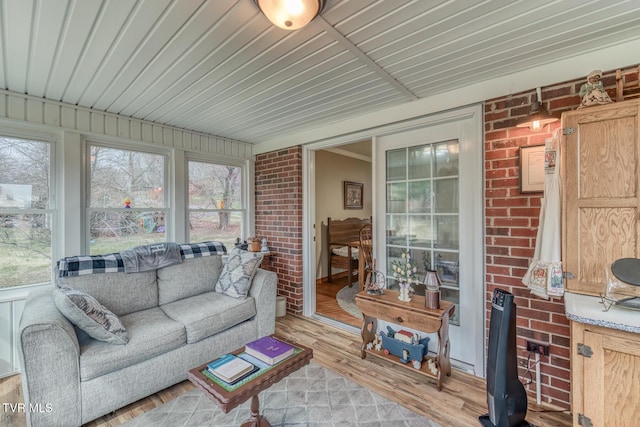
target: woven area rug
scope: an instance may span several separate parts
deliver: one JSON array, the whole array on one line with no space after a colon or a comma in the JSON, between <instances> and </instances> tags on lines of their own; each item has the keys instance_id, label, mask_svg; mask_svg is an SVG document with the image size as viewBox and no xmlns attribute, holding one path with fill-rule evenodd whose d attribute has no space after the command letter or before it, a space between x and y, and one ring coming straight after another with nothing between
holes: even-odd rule
<instances>
[{"instance_id":1,"label":"woven area rug","mask_svg":"<svg viewBox=\"0 0 640 427\"><path fill-rule=\"evenodd\" d=\"M376 394L312 361L309 364L259 394L260 411L273 427L284 426L339 427L439 427L439 425L391 401ZM198 389L194 389L165 404L135 418L123 425L130 427L158 427L196 426L237 427L250 417L250 400L226 414Z\"/></svg>"},{"instance_id":2,"label":"woven area rug","mask_svg":"<svg viewBox=\"0 0 640 427\"><path fill-rule=\"evenodd\" d=\"M353 283L351 287L347 286L340 289L337 294L336 297L338 304L343 310L360 319L362 319L362 314L355 302L355 296L359 290L359 286L357 282Z\"/></svg>"}]
</instances>

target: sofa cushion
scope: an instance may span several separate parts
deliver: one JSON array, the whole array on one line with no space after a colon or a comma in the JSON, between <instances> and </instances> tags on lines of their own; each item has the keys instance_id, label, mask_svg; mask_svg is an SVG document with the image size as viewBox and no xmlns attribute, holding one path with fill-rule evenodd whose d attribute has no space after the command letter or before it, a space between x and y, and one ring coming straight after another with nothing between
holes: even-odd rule
<instances>
[{"instance_id":1,"label":"sofa cushion","mask_svg":"<svg viewBox=\"0 0 640 427\"><path fill-rule=\"evenodd\" d=\"M215 291L235 298L246 298L254 276L262 260L263 256L260 252L249 252L236 248L231 251L215 286Z\"/></svg>"},{"instance_id":2,"label":"sofa cushion","mask_svg":"<svg viewBox=\"0 0 640 427\"><path fill-rule=\"evenodd\" d=\"M182 263L158 269L157 276L159 304L161 305L206 292L214 290L215 284L219 276L222 269L222 258L220 254L211 256L188 259L184 259Z\"/></svg>"},{"instance_id":3,"label":"sofa cushion","mask_svg":"<svg viewBox=\"0 0 640 427\"><path fill-rule=\"evenodd\" d=\"M160 306L168 317L184 325L187 333L187 343L194 343L232 327L255 316L257 312L254 298L238 299L214 292L210 292L180 300Z\"/></svg>"},{"instance_id":4,"label":"sofa cushion","mask_svg":"<svg viewBox=\"0 0 640 427\"><path fill-rule=\"evenodd\" d=\"M119 316L158 306L158 289L156 279L156 270L129 274L122 272L115 272L66 277L59 277L56 273L56 283L60 286L64 285L84 292L94 297L103 305L115 314Z\"/></svg>"},{"instance_id":5,"label":"sofa cushion","mask_svg":"<svg viewBox=\"0 0 640 427\"><path fill-rule=\"evenodd\" d=\"M97 340L112 344L126 344L128 341L127 331L117 316L101 304L93 297L80 291L64 286L55 287L53 291L55 304L62 314L73 324L87 333L88 335Z\"/></svg>"},{"instance_id":6,"label":"sofa cushion","mask_svg":"<svg viewBox=\"0 0 640 427\"><path fill-rule=\"evenodd\" d=\"M186 344L186 333L183 325L168 318L160 308L157 307L125 315L120 318L129 335L129 342L123 346L111 346L101 341L80 339L80 373L81 381L86 381L121 369L152 358L180 347ZM149 375L162 375L162 367L158 366L158 372L150 372Z\"/></svg>"}]
</instances>

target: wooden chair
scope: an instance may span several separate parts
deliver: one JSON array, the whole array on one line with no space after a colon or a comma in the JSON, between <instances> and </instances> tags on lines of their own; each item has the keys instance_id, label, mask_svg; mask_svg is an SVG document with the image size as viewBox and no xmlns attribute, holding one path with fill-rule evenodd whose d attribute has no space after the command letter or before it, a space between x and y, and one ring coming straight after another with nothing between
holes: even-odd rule
<instances>
[{"instance_id":1,"label":"wooden chair","mask_svg":"<svg viewBox=\"0 0 640 427\"><path fill-rule=\"evenodd\" d=\"M328 280L331 284L333 280L332 268L339 268L347 271L347 282L349 287L352 286L354 274L357 275L358 271L358 260L353 249L353 242L359 242L359 232L363 225L370 223L370 219L349 218L342 220L333 220L329 216L327 224L328 262ZM336 253L336 249L341 249L344 253L342 254Z\"/></svg>"},{"instance_id":2,"label":"wooden chair","mask_svg":"<svg viewBox=\"0 0 640 427\"><path fill-rule=\"evenodd\" d=\"M373 257L372 236L372 224L368 223L361 227L359 234L359 243L360 241L359 251L362 251L362 256L361 258L364 262L364 266L360 267L364 270L364 275L365 279L360 285L362 290L366 290L369 284L367 283L371 278L371 274L375 268Z\"/></svg>"}]
</instances>

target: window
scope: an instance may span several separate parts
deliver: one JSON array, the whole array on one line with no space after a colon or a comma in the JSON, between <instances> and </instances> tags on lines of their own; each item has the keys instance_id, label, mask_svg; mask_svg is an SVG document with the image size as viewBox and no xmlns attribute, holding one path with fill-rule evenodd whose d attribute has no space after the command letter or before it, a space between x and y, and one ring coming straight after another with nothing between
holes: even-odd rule
<instances>
[{"instance_id":1,"label":"window","mask_svg":"<svg viewBox=\"0 0 640 427\"><path fill-rule=\"evenodd\" d=\"M49 142L0 136L0 288L5 288L23 285L51 282L52 245L52 234L55 212L53 208L52 161L53 144Z\"/></svg>"},{"instance_id":2,"label":"window","mask_svg":"<svg viewBox=\"0 0 640 427\"><path fill-rule=\"evenodd\" d=\"M422 282L428 270L436 270L442 282L441 294L443 299L459 304L459 196L458 192L459 178L459 147L457 139L456 140L415 146L386 151L386 247L388 280L391 288L397 286L391 272L391 264L400 260L403 252L411 255L412 263L417 269L417 279ZM450 323L458 325L459 314L457 309Z\"/></svg>"},{"instance_id":3,"label":"window","mask_svg":"<svg viewBox=\"0 0 640 427\"><path fill-rule=\"evenodd\" d=\"M169 210L167 206L166 176L167 156L162 154L127 150L96 145L87 145L88 181L88 221L90 254L112 253L135 246L165 241L167 233L167 221Z\"/></svg>"},{"instance_id":4,"label":"window","mask_svg":"<svg viewBox=\"0 0 640 427\"><path fill-rule=\"evenodd\" d=\"M236 238L244 236L243 227L245 216L245 210L242 194L242 168L238 166L209 163L194 161L188 161L188 200L189 242L216 240L224 243L227 248L232 248Z\"/></svg>"}]
</instances>

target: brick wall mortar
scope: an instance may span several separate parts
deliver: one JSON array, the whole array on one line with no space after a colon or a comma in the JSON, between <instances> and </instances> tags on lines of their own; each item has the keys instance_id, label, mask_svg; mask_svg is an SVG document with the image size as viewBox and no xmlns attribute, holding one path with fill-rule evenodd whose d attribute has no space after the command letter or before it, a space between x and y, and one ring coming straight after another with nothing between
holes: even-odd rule
<instances>
[{"instance_id":1,"label":"brick wall mortar","mask_svg":"<svg viewBox=\"0 0 640 427\"><path fill-rule=\"evenodd\" d=\"M569 323L564 314L564 298L552 298L548 301L531 295L521 280L534 253L542 193L519 193L519 147L544 144L546 138L551 137L554 130L560 126L560 122L553 123L540 133L534 133L527 129L513 127L518 120L527 114L536 91L533 87L530 91L485 101L485 214L486 294L487 320L490 316L492 291L496 288L501 288L513 293L516 297L517 311L517 346L519 374L525 375L527 362L526 339L549 343L551 356L542 358L540 365L542 380L542 401L563 408L570 408L570 338ZM542 102L550 113L559 117L563 112L575 109L580 104L579 89L586 80L585 78L559 83L542 88ZM604 72L602 80L611 98L615 99L615 70ZM531 398L535 398L535 382L526 388ZM637 72L637 66L623 70L623 74ZM535 379L535 369L532 373Z\"/></svg>"},{"instance_id":2,"label":"brick wall mortar","mask_svg":"<svg viewBox=\"0 0 640 427\"><path fill-rule=\"evenodd\" d=\"M268 267L278 275L278 294L287 297L287 311L298 314L302 313L303 304L302 293L303 289L302 248L302 150L300 146L257 155L255 162L255 232L257 236L266 237L270 248L276 254Z\"/></svg>"}]
</instances>

